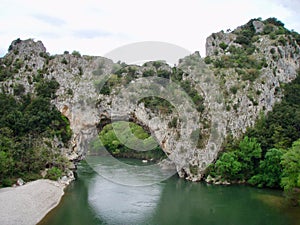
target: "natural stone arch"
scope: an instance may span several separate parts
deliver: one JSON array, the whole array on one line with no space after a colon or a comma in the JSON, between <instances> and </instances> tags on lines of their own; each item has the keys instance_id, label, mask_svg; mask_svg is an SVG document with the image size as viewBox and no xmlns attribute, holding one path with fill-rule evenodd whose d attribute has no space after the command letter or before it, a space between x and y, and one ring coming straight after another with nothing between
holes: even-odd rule
<instances>
[{"instance_id":1,"label":"natural stone arch","mask_svg":"<svg viewBox=\"0 0 300 225\"><path fill-rule=\"evenodd\" d=\"M137 79L130 83L128 87L119 87L109 95L100 95L90 86L94 75L85 73L83 75L80 91L84 92L85 99L82 99L80 94L75 92L77 102L74 102L75 97L67 101L55 101L56 105L65 116L67 116L71 123L71 127L74 133L72 141L72 151L69 155L70 160L75 161L84 157L88 144L92 137L97 136L100 120L108 122L116 120L131 120L148 128L150 132L160 145L163 150L170 156L171 161L175 163L179 176L195 181L201 179L206 168L216 158L222 142L220 140L225 136L225 132L226 123L221 102L216 101L216 94L211 93L213 89L218 95L216 83L211 82L212 75L205 70L205 67L199 66L201 70L196 68L191 71L189 66L183 63L180 66L190 73L184 77L192 80L196 83L198 91L202 92L205 97L206 112L203 112L208 118L211 127L215 127L220 138L212 138L212 135L207 136L204 148L197 147L189 138L196 129L204 129L203 121L198 121L201 115L197 111L193 114L187 112L193 108L193 106L188 106L189 101L184 98L185 101L178 102L178 92L173 92L169 97L168 102L177 101L177 110L185 115L184 118L180 118L181 124L175 129L168 128L168 123L172 119L172 115L168 117L162 117L149 112L143 104L139 104L131 99L139 100L134 95L139 94L139 98L146 97L150 95L159 96L155 91L157 87L153 86L149 80ZM157 81L164 85L176 85L169 80ZM187 137L186 140L176 140L176 134L180 129L181 137ZM153 91L145 95L140 93L147 86ZM132 85L140 84L142 88L136 88L130 89ZM198 64L200 59L196 57L191 56ZM124 89L130 90L128 94L124 95ZM166 99L166 95L162 92L161 97ZM107 77L100 75L101 79L107 79ZM207 132L212 132L209 127ZM154 80L158 78L153 77Z\"/></svg>"},{"instance_id":2,"label":"natural stone arch","mask_svg":"<svg viewBox=\"0 0 300 225\"><path fill-rule=\"evenodd\" d=\"M122 120L133 121L147 128L165 152L169 157L171 161L175 163L178 172L180 176L195 180L199 180L207 166L215 157L208 157L206 149L200 149L197 146L197 139L200 128L204 126L199 121L200 113L196 110L191 101L186 93L181 91L179 86L175 88L170 82L163 79L152 78L150 79L138 79L127 87L119 90L119 95L102 96L101 101L98 105L99 112L103 121L109 120L114 121ZM180 115L179 117L180 125L175 129L168 128L168 123L174 118L173 114L164 118L151 112L142 104L137 104L138 100L152 95L164 98L174 105ZM158 88L165 89L170 88L177 93L167 93L168 90L160 90L161 93L157 92ZM196 133L196 142L190 139L193 133ZM176 132L180 132L180 137L176 138ZM209 144L209 138L207 138L205 146ZM192 167L194 172L190 172ZM182 99L179 97L182 93Z\"/></svg>"}]
</instances>

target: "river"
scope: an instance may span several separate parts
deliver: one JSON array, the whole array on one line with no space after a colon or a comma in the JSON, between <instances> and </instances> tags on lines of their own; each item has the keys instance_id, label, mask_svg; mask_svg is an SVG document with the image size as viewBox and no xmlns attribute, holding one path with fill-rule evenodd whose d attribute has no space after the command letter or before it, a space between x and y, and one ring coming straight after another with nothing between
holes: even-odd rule
<instances>
[{"instance_id":1,"label":"river","mask_svg":"<svg viewBox=\"0 0 300 225\"><path fill-rule=\"evenodd\" d=\"M136 185L132 185L132 174L126 174L117 169L119 176L125 178L120 182L112 181L102 174L100 175L94 170L109 170L107 165L103 166L105 159L93 156L92 160L82 161L78 166L78 179L69 185L63 198L60 204L45 217L38 225L81 225L114 224L118 225L133 224L147 224L172 225L176 224L191 225L195 224L200 225L300 225L300 208L289 208L284 202L281 191L255 188L243 185L234 185L226 186L210 185L202 182L194 183L183 180L174 175L163 181L141 186L137 181ZM156 175L156 173L151 166L143 166L138 160L126 159L125 163L138 165L141 172L145 168ZM130 185L123 185L127 178L129 181ZM136 180L140 180L143 176L138 175ZM98 161L99 168L95 169Z\"/></svg>"}]
</instances>

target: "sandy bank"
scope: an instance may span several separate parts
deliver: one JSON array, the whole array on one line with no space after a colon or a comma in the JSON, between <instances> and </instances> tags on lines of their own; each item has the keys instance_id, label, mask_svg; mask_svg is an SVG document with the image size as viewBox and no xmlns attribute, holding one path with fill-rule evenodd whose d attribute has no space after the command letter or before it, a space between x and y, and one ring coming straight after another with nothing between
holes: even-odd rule
<instances>
[{"instance_id":1,"label":"sandy bank","mask_svg":"<svg viewBox=\"0 0 300 225\"><path fill-rule=\"evenodd\" d=\"M65 185L58 182L47 180L36 180L28 183L23 186L17 187L12 187L0 189L0 225L27 225L36 224L52 209L57 206L60 200L64 193Z\"/></svg>"}]
</instances>

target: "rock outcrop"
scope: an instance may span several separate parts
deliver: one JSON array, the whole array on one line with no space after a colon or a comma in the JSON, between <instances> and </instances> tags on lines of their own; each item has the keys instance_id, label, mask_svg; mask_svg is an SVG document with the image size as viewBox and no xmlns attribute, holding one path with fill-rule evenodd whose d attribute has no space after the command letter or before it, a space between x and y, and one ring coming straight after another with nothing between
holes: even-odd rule
<instances>
[{"instance_id":1,"label":"rock outcrop","mask_svg":"<svg viewBox=\"0 0 300 225\"><path fill-rule=\"evenodd\" d=\"M53 103L69 120L73 135L70 147L65 147L64 152L72 162L82 158L88 149L89 141L95 137L104 124L118 120L129 120L140 124L148 129L175 165L180 176L190 180L196 181L201 179L205 170L217 157L224 139L229 135L236 137L240 136L249 126L253 126L260 113L265 113L271 110L275 103L281 100L283 94L281 90L282 84L287 83L296 78L300 63L300 49L299 44L292 34L283 28L260 20L251 20L249 23L229 33L221 32L213 34L207 38L206 44L207 56L204 60L196 53L182 59L175 69L164 63L157 64L147 63L143 66L124 66L102 57L82 56L75 54L66 54L50 56L41 42L35 42L31 39L23 41L19 40L14 41L10 47L9 52L2 60L11 61L10 66L19 61L20 66L14 75L1 82L2 91L13 94L13 85L18 84L24 85L26 92L34 92L35 87L33 79L36 74L40 74L49 79L55 78L60 85ZM176 108L172 111L167 113L151 110L140 100L152 95L167 100ZM170 77L159 76L164 72L172 77L176 71L182 71L181 76L177 83L171 81ZM199 110L194 104L199 98L203 98L203 107ZM184 84L188 84L194 91L187 93L186 89L179 87Z\"/></svg>"}]
</instances>

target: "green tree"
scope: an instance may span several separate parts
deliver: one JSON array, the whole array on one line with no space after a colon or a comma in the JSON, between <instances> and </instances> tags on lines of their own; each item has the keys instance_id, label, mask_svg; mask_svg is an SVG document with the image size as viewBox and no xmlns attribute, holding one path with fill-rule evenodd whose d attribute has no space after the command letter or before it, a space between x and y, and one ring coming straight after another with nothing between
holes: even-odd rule
<instances>
[{"instance_id":1,"label":"green tree","mask_svg":"<svg viewBox=\"0 0 300 225\"><path fill-rule=\"evenodd\" d=\"M280 183L282 174L282 167L280 163L283 155L283 150L282 150L274 148L269 150L268 150L265 156L265 160L260 161L259 168L259 172L258 174L253 176L249 181L250 184L256 185L259 187L272 187L270 188L276 187L276 188L280 187Z\"/></svg>"},{"instance_id":2,"label":"green tree","mask_svg":"<svg viewBox=\"0 0 300 225\"><path fill-rule=\"evenodd\" d=\"M52 99L56 97L55 93L59 87L59 84L54 78L50 80L42 80L41 82L37 83L36 88L37 95L42 97L45 98L52 98Z\"/></svg>"},{"instance_id":3,"label":"green tree","mask_svg":"<svg viewBox=\"0 0 300 225\"><path fill-rule=\"evenodd\" d=\"M160 147L147 151L137 151L130 148L126 146L126 143L130 143L130 146L140 147L141 149L146 148L154 145L155 141L142 127L134 123L121 121L106 125L99 134L99 140L95 139L91 144L91 148L93 151L97 151L97 149L101 149L104 147L113 155L117 157L123 157L127 158L129 157L133 158L150 159L152 158L158 160L165 157L164 153ZM116 134L117 131L118 137Z\"/></svg>"},{"instance_id":4,"label":"green tree","mask_svg":"<svg viewBox=\"0 0 300 225\"><path fill-rule=\"evenodd\" d=\"M217 160L215 165L215 169L218 175L220 175L222 178L234 180L234 179L238 179L240 177L238 175L242 168L242 164L238 161L238 158L235 152L224 152L221 157Z\"/></svg>"},{"instance_id":5,"label":"green tree","mask_svg":"<svg viewBox=\"0 0 300 225\"><path fill-rule=\"evenodd\" d=\"M53 167L47 171L47 174L45 178L52 180L56 180L62 176L62 172L59 168L55 167Z\"/></svg>"},{"instance_id":6,"label":"green tree","mask_svg":"<svg viewBox=\"0 0 300 225\"><path fill-rule=\"evenodd\" d=\"M72 53L72 55L77 57L81 57L81 55L79 51L74 50Z\"/></svg>"},{"instance_id":7,"label":"green tree","mask_svg":"<svg viewBox=\"0 0 300 225\"><path fill-rule=\"evenodd\" d=\"M298 139L298 140L294 142L292 148L287 151L283 156L281 163L283 167L283 173L281 182L281 186L283 187L287 197L289 198L294 205L299 205L300 203L300 139Z\"/></svg>"},{"instance_id":8,"label":"green tree","mask_svg":"<svg viewBox=\"0 0 300 225\"><path fill-rule=\"evenodd\" d=\"M239 160L242 164L242 170L243 178L247 180L252 176L255 174L255 169L257 168L261 154L262 151L260 145L255 138L248 138L248 136L247 136L240 142L239 146L239 150L237 151L237 155Z\"/></svg>"},{"instance_id":9,"label":"green tree","mask_svg":"<svg viewBox=\"0 0 300 225\"><path fill-rule=\"evenodd\" d=\"M259 161L261 157L261 149L260 145L255 138L248 138L247 135L244 139L239 142L238 147L235 143L231 147L233 148L226 148L227 152L223 153L217 161L216 161L215 165L210 172L212 172L211 174L219 175L224 178L232 180L247 180L251 178L256 172L256 167L258 167Z\"/></svg>"},{"instance_id":10,"label":"green tree","mask_svg":"<svg viewBox=\"0 0 300 225\"><path fill-rule=\"evenodd\" d=\"M15 93L19 95L17 100L12 94L0 93L0 104L4 106L0 108L0 185L5 186L11 186L17 177L22 177L25 181L40 178L39 172L47 167L55 166L60 169L64 169L68 162L61 156L61 150L53 147L51 143L54 136L61 140L67 145L71 135L70 125L68 119L61 114L50 101L50 97L53 97L58 86L58 84L55 79L48 80L40 79L36 87L37 95L31 94L25 94L21 92Z\"/></svg>"},{"instance_id":11,"label":"green tree","mask_svg":"<svg viewBox=\"0 0 300 225\"><path fill-rule=\"evenodd\" d=\"M14 166L14 162L12 158L10 157L8 153L0 150L0 181L8 177L12 174L13 166Z\"/></svg>"}]
</instances>

